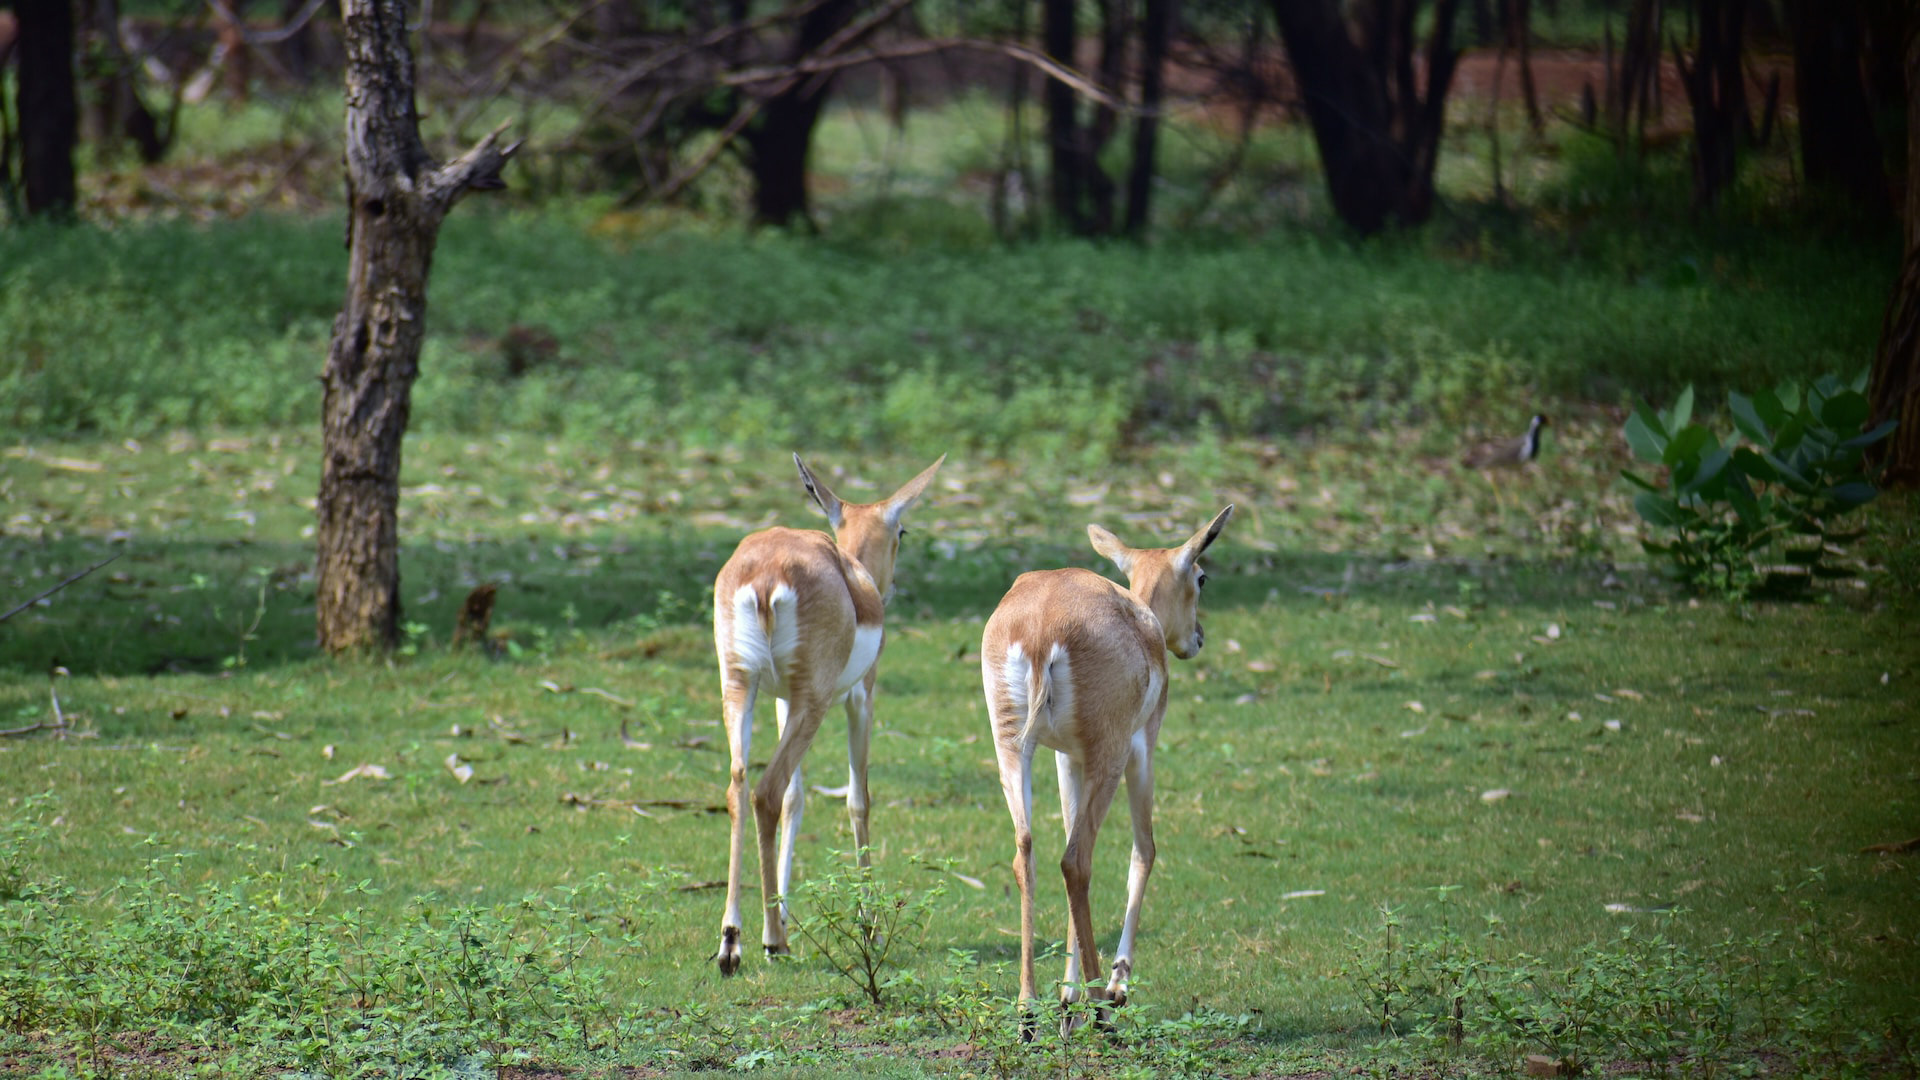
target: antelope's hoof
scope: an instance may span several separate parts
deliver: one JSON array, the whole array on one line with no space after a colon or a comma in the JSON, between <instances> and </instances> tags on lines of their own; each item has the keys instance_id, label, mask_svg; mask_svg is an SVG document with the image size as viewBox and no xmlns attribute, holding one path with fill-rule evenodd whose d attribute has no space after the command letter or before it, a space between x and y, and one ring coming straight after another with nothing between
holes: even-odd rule
<instances>
[{"instance_id":1,"label":"antelope's hoof","mask_svg":"<svg viewBox=\"0 0 1920 1080\"><path fill-rule=\"evenodd\" d=\"M722 977L731 977L739 971L741 965L740 930L736 927L725 927L723 931L722 941L719 950L714 958Z\"/></svg>"},{"instance_id":2,"label":"antelope's hoof","mask_svg":"<svg viewBox=\"0 0 1920 1080\"><path fill-rule=\"evenodd\" d=\"M791 955L790 945L785 944L769 944L763 946L766 957L769 961L773 961L786 958Z\"/></svg>"},{"instance_id":3,"label":"antelope's hoof","mask_svg":"<svg viewBox=\"0 0 1920 1080\"><path fill-rule=\"evenodd\" d=\"M1023 1008L1020 1013L1018 1024L1018 1031L1021 1042L1025 1044L1031 1044L1037 1040L1038 1019L1031 1010Z\"/></svg>"},{"instance_id":4,"label":"antelope's hoof","mask_svg":"<svg viewBox=\"0 0 1920 1080\"><path fill-rule=\"evenodd\" d=\"M1112 976L1106 990L1108 998L1113 1007L1118 1008L1126 1005L1130 999L1128 980L1131 973L1128 961L1121 960L1115 964Z\"/></svg>"}]
</instances>

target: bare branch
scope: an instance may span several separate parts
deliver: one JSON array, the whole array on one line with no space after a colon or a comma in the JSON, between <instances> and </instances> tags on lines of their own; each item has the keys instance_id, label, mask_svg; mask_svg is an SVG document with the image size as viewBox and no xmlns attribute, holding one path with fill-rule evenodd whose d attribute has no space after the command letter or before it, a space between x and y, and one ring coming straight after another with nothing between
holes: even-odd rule
<instances>
[{"instance_id":1,"label":"bare branch","mask_svg":"<svg viewBox=\"0 0 1920 1080\"><path fill-rule=\"evenodd\" d=\"M324 4L326 0L311 0L285 25L274 30L257 32L248 30L240 16L221 0L207 0L208 4L221 19L234 26L245 43L254 47L276 44L289 39L301 31Z\"/></svg>"},{"instance_id":2,"label":"bare branch","mask_svg":"<svg viewBox=\"0 0 1920 1080\"><path fill-rule=\"evenodd\" d=\"M505 164L517 151L521 145L518 141L503 147L496 146L499 137L511 124L512 120L504 120L465 153L433 171L424 183L424 194L449 206L469 191L502 190L506 185L500 174Z\"/></svg>"},{"instance_id":3,"label":"bare branch","mask_svg":"<svg viewBox=\"0 0 1920 1080\"><path fill-rule=\"evenodd\" d=\"M119 552L71 576L29 600L0 615L0 623L4 622L118 559L125 552Z\"/></svg>"}]
</instances>

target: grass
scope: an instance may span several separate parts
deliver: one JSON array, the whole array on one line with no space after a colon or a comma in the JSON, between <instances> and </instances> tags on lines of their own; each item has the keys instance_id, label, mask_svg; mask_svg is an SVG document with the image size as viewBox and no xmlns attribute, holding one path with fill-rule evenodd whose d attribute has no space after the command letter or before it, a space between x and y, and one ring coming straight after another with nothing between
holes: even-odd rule
<instances>
[{"instance_id":1,"label":"grass","mask_svg":"<svg viewBox=\"0 0 1920 1080\"><path fill-rule=\"evenodd\" d=\"M1910 497L1873 504L1852 579L1799 606L1688 601L1646 566L1621 469L1620 405L1696 383L1702 398L1864 365L1874 344L1891 247L1781 212L1772 162L1759 161L1723 216L1684 221L1678 159L1624 165L1578 137L1531 144L1508 168L1524 209L1486 199L1476 134L1450 138L1440 174L1448 209L1428 232L1356 243L1317 222L1311 152L1298 131L1261 133L1243 183L1146 246L993 241L965 183L998 147L996 110L967 100L915 118L904 143L852 108L821 131L822 237L748 235L697 215L548 197L463 205L443 234L402 485L404 648L388 661L330 661L312 652L311 503L318 477L314 379L341 291L338 221L325 215L222 216L245 206L329 206L254 155L295 143L324 163L335 105L190 113L180 174L88 175L119 227L0 233L0 602L9 606L112 554L118 561L0 626L0 729L69 724L0 738L0 1073L315 1075L757 1068L840 1075L1510 1073L1537 1048L1623 1071L1910 1075L1919 1001L1912 855L1873 851L1913 836L1918 515ZM1135 544L1182 538L1227 500L1242 511L1209 557L1208 652L1177 668L1158 772L1160 861L1148 898L1132 1009L1115 1038L1014 1040L1011 844L978 706L978 624L1020 570L1096 562L1080 528L1098 519ZM842 808L816 795L799 851L802 918L881 894L930 919L881 980L854 987L802 938L796 960L722 983L712 969L724 859L724 750L705 613L713 573L742 533L770 523L813 524L785 456L797 446L851 499L953 454L911 525L881 673L873 757L878 883L846 878ZM1542 407L1555 416L1543 460L1493 486L1452 466L1465 441L1513 432ZM1177 222L1225 144L1197 124L1169 135L1166 208ZM1116 816L1097 855L1094 903L1110 948L1124 891L1127 828ZM483 581L500 586L492 649L448 649L460 600ZM1065 934L1054 836L1041 829L1042 934ZM807 782L840 783L830 724Z\"/></svg>"},{"instance_id":2,"label":"grass","mask_svg":"<svg viewBox=\"0 0 1920 1080\"><path fill-rule=\"evenodd\" d=\"M1012 992L1010 841L978 709L977 624L1014 573L1031 566L1096 563L1077 535L1082 520L1103 520L1137 543L1182 533L1227 499L1243 510L1210 558L1209 651L1176 669L1158 776L1160 853L1139 954L1140 1022L1200 1025L1119 1048L1074 1043L1082 1067L1122 1067L1164 1043L1216 1070L1352 1059L1377 1032L1349 970L1389 907L1421 933L1437 925L1432 888L1448 885L1461 917L1496 919L1513 948L1565 963L1631 925L1696 948L1797 926L1803 898L1834 928L1808 970L1837 984L1860 1031L1916 1015L1911 858L1862 852L1912 832L1915 660L1902 584L1882 578L1799 607L1688 605L1642 571L1604 567L1632 557L1630 510L1611 486L1610 424L1572 420L1535 474L1506 481L1504 511L1482 482L1419 453L1420 439L1304 449L1218 441L1161 447L1101 473L956 459L912 524L882 672L874 762L876 854L898 888L925 889L908 856L951 865L930 935L904 968L924 986L948 978L947 949L968 950L988 967L967 971L998 995ZM0 654L0 716L12 727L48 718L50 662L74 673L52 685L81 737L0 739L9 800L48 791L50 832L28 855L29 879L65 878L82 924L124 927L149 858L187 852L160 893L262 888L395 934L430 910L512 905L525 893L584 887L588 913L624 928L591 956L611 1010L636 1010L622 1041L568 1060L857 1066L874 1043L956 1052L907 991L892 1009L843 1011L855 1000L816 954L722 983L710 968L724 864L724 765L703 589L734 539L754 524L811 521L779 458L625 445L417 436L409 440L403 572L412 645L389 664L333 663L311 656L307 524L315 451L307 434L287 430L130 446L98 441L21 446L0 462L6 597L24 596L114 549L123 559L7 624ZM502 656L446 652L454 605L479 580L501 581ZM815 796L799 855L801 875L824 875L850 839L837 803ZM1123 895L1126 827L1116 816L1098 852L1095 903L1110 948ZM916 459L826 457L849 497L912 472ZM972 1044L953 1068L1051 1069L1049 1053ZM813 756L809 784L838 785L830 730ZM1043 932L1064 935L1061 890L1049 879L1040 906ZM42 1037L0 1052L22 1063L67 1044ZM360 764L384 765L390 779L339 779ZM444 958L430 934L400 953Z\"/></svg>"}]
</instances>

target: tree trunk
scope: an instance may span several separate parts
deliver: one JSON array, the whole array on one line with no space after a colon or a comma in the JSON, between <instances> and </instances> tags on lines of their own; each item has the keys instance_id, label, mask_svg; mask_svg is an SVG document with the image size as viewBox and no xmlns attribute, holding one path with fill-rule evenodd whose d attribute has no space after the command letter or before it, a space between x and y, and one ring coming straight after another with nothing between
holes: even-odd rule
<instances>
[{"instance_id":1,"label":"tree trunk","mask_svg":"<svg viewBox=\"0 0 1920 1080\"><path fill-rule=\"evenodd\" d=\"M126 49L120 30L120 14L118 0L93 0L88 6L87 81L90 87L88 137L95 143L97 157L115 158L122 139L132 141L142 162L154 165L164 156L171 138L163 137L157 120L141 98L135 76L135 66Z\"/></svg>"},{"instance_id":2,"label":"tree trunk","mask_svg":"<svg viewBox=\"0 0 1920 1080\"><path fill-rule=\"evenodd\" d=\"M1050 194L1056 218L1075 234L1084 233L1087 225L1083 208L1083 197L1086 185L1083 162L1086 158L1074 89L1059 80L1047 79L1043 89L1042 98L1046 114L1050 157ZM1070 68L1076 66L1075 0L1042 0L1042 50L1046 56Z\"/></svg>"},{"instance_id":3,"label":"tree trunk","mask_svg":"<svg viewBox=\"0 0 1920 1080\"><path fill-rule=\"evenodd\" d=\"M1376 233L1391 222L1413 226L1428 220L1433 210L1433 172L1443 125L1445 101L1459 55L1450 38L1459 0L1436 0L1427 57L1424 97L1414 68L1416 0L1375 0L1363 10L1363 40L1358 43L1351 37L1338 0L1272 0L1272 5L1318 147L1336 212L1349 226L1364 234Z\"/></svg>"},{"instance_id":4,"label":"tree trunk","mask_svg":"<svg viewBox=\"0 0 1920 1080\"><path fill-rule=\"evenodd\" d=\"M1504 0L1502 8L1504 40L1517 49L1519 73L1524 103L1530 126L1537 133L1543 131L1545 125L1531 62L1531 14L1532 0Z\"/></svg>"},{"instance_id":5,"label":"tree trunk","mask_svg":"<svg viewBox=\"0 0 1920 1080\"><path fill-rule=\"evenodd\" d=\"M342 0L346 55L346 169L349 221L349 270L345 304L335 323L323 375L323 463L317 506L317 624L319 644L330 652L389 648L396 642L400 615L397 518L401 449L424 329L427 280L438 231L448 211L467 191L501 188L500 170L516 147L498 148L499 127L459 158L437 166L420 140L413 94L413 67L402 0Z\"/></svg>"},{"instance_id":6,"label":"tree trunk","mask_svg":"<svg viewBox=\"0 0 1920 1080\"><path fill-rule=\"evenodd\" d=\"M1880 146L1861 66L1864 43L1863 15L1857 3L1838 0L1793 0L1789 7L1793 23L1795 98L1798 107L1802 170L1808 186L1845 199L1881 219L1891 211Z\"/></svg>"},{"instance_id":7,"label":"tree trunk","mask_svg":"<svg viewBox=\"0 0 1920 1080\"><path fill-rule=\"evenodd\" d=\"M1880 459L1886 466L1885 483L1895 486L1920 487L1920 12L1910 16L1906 53L1908 161L1906 184L1903 272L1891 296L1874 365L1870 395L1873 404L1869 425L1897 419L1899 426L1888 441L1880 444Z\"/></svg>"},{"instance_id":8,"label":"tree trunk","mask_svg":"<svg viewBox=\"0 0 1920 1080\"><path fill-rule=\"evenodd\" d=\"M74 157L79 122L74 73L74 20L71 0L14 0L17 29L18 82L17 91L22 184L28 216L70 217L77 200Z\"/></svg>"},{"instance_id":9,"label":"tree trunk","mask_svg":"<svg viewBox=\"0 0 1920 1080\"><path fill-rule=\"evenodd\" d=\"M1695 47L1690 61L1677 40L1671 46L1690 103L1693 125L1693 203L1698 208L1711 208L1736 178L1739 146L1747 139L1750 120L1746 107L1742 61L1745 0L1697 0Z\"/></svg>"},{"instance_id":10,"label":"tree trunk","mask_svg":"<svg viewBox=\"0 0 1920 1080\"><path fill-rule=\"evenodd\" d=\"M1140 236L1148 226L1152 185L1155 174L1159 117L1164 98L1165 63L1176 17L1177 0L1146 0L1142 29L1141 113L1136 119L1131 164L1128 177L1125 231L1132 236Z\"/></svg>"},{"instance_id":11,"label":"tree trunk","mask_svg":"<svg viewBox=\"0 0 1920 1080\"><path fill-rule=\"evenodd\" d=\"M819 75L792 81L766 103L758 120L743 133L748 168L754 179L754 224L782 227L797 221L811 225L807 170L813 131L831 85L831 76ZM786 56L789 64L799 63L848 27L859 10L858 0L827 0L806 12ZM748 12L743 4L734 13L743 22Z\"/></svg>"}]
</instances>

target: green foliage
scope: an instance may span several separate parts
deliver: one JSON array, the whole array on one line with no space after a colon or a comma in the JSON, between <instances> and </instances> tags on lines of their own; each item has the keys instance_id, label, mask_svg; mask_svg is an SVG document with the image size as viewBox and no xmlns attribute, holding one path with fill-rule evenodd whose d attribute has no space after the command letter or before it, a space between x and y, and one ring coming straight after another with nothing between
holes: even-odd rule
<instances>
[{"instance_id":1,"label":"green foliage","mask_svg":"<svg viewBox=\"0 0 1920 1080\"><path fill-rule=\"evenodd\" d=\"M1050 240L1008 250L883 214L818 239L742 235L685 224L635 232L618 213L492 212L477 206L450 219L436 253L432 305L410 432L480 436L508 430L593 441L647 439L698 448L809 446L921 453L947 451L1102 463L1144 440L1212 427L1225 437L1290 435L1314 427L1342 433L1427 419L1483 424L1489 410L1525 415L1543 398L1654 391L1690 379L1704 386L1777 381L1870 349L1882 267L1852 246L1764 239L1717 268L1694 240L1649 239L1631 253L1571 260L1466 262L1408 237L1358 248L1299 228L1256 239L1177 239L1150 251ZM197 229L177 224L0 232L0 422L38 437L79 434L147 440L181 428L318 425L318 373L341 292L336 223L261 216ZM1688 285L1640 274L1640 260L1705 267ZM1513 253L1557 248L1549 237L1514 236Z\"/></svg>"},{"instance_id":2,"label":"green foliage","mask_svg":"<svg viewBox=\"0 0 1920 1080\"><path fill-rule=\"evenodd\" d=\"M936 913L936 901L946 893L945 884L937 879L920 890L881 878L862 853L837 853L838 866L829 873L810 875L796 886L791 927L814 946L830 967L879 1008L887 989L893 985L903 961L919 947ZM938 872L916 859L912 867L923 872Z\"/></svg>"},{"instance_id":3,"label":"green foliage","mask_svg":"<svg viewBox=\"0 0 1920 1080\"><path fill-rule=\"evenodd\" d=\"M110 1072L119 1033L145 1030L173 1042L229 1052L243 1071L293 1069L332 1075L436 1076L477 1063L592 1060L653 1029L640 1006L618 1007L609 992L605 962L609 950L634 948L644 921L603 874L491 909L416 897L401 920L382 919L359 901L373 891L368 882L349 883L317 858L285 871L257 868L235 882L193 884L195 856L178 853L149 860L142 875L123 880L113 889L114 916L103 924L84 915L85 899L59 875L40 873L0 908L0 1030L48 1033L96 1073Z\"/></svg>"},{"instance_id":4,"label":"green foliage","mask_svg":"<svg viewBox=\"0 0 1920 1080\"><path fill-rule=\"evenodd\" d=\"M1343 976L1390 1039L1377 1048L1391 1054L1409 1033L1432 1052L1461 1053L1499 1069L1532 1054L1560 1063L1569 1075L1584 1075L1625 1059L1652 1076L1712 1077L1751 1074L1760 1067L1759 1048L1792 1075L1866 1074L1871 1065L1907 1053L1896 1028L1880 1030L1845 1014L1845 984L1815 976L1817 952L1830 946L1830 935L1812 902L1799 896L1791 928L1692 946L1667 932L1686 913L1677 909L1659 916L1668 926L1625 925L1611 940L1587 945L1566 962L1552 963L1509 947L1506 923L1490 916L1484 934L1470 940L1451 925L1444 889L1437 927L1425 934L1409 935L1398 913L1388 912L1369 938L1363 938ZM1775 886L1783 899L1818 882L1815 876L1795 889Z\"/></svg>"},{"instance_id":5,"label":"green foliage","mask_svg":"<svg viewBox=\"0 0 1920 1080\"><path fill-rule=\"evenodd\" d=\"M1636 457L1668 469L1665 488L1629 470L1621 474L1640 491L1633 504L1644 521L1674 534L1672 542L1645 541L1646 549L1669 560L1679 579L1691 588L1741 597L1758 588L1802 588L1816 578L1852 576L1854 571L1825 564L1825 556L1862 533L1839 529L1836 520L1872 500L1878 493L1864 459L1867 448L1891 434L1897 424L1891 420L1863 432L1869 410L1865 371L1848 383L1827 375L1808 385L1786 383L1751 398L1731 393L1728 406L1744 446L1692 420L1694 396L1690 386L1664 412L1640 404L1622 430Z\"/></svg>"}]
</instances>

